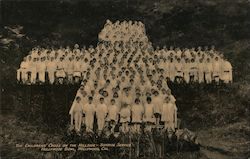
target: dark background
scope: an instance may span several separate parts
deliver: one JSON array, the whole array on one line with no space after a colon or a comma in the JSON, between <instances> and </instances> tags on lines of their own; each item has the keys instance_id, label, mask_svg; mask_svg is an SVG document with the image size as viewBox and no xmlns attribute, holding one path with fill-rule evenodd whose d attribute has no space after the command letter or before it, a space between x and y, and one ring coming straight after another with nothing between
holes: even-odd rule
<instances>
[{"instance_id":1,"label":"dark background","mask_svg":"<svg viewBox=\"0 0 250 159\"><path fill-rule=\"evenodd\" d=\"M216 87L203 85L185 86L171 85L172 93L176 96L179 115L183 122L183 126L195 131L201 130L213 131L209 128L223 128L232 124L247 121L249 122L250 88L250 0L244 0L151 0L92 0L72 1L66 0L58 1L20 0L18 1L0 1L0 9L1 13L0 22L0 47L1 65L0 69L1 95L1 120L6 121L10 118L5 114L12 114L23 121L28 121L28 125L36 123L41 125L39 129L46 127L46 133L51 132L65 133L65 125L69 120L68 111L78 86L61 86L57 87L47 86L21 86L16 84L16 72L24 56L35 46L48 47L73 46L76 42L81 46L97 45L98 39L98 34L108 18L112 21L121 20L140 20L145 24L148 37L155 47L171 46L186 48L215 45L216 49L222 52L231 63L233 67L233 73L234 83L230 85L224 85ZM213 134L228 134L230 139L249 138L250 129L243 129L237 126L235 129L231 130L224 129ZM21 33L25 35L20 38L15 34L5 27L14 27L23 26ZM12 42L5 43L6 39Z\"/></svg>"},{"instance_id":2,"label":"dark background","mask_svg":"<svg viewBox=\"0 0 250 159\"><path fill-rule=\"evenodd\" d=\"M209 0L205 1L199 0L174 0L170 1L156 0L116 0L112 1L108 0L95 0L69 1L65 0L59 1L55 0L51 1L41 1L37 0L31 1L22 0L16 1L1 1L1 32L2 38L10 38L14 39L14 43L1 46L1 69L2 79L14 82L14 73L24 55L26 55L31 48L38 45L44 47L73 46L76 42L81 46L97 45L98 39L98 34L108 18L113 21L120 20L139 20L145 23L147 34L154 46L161 46L165 45L169 47L171 45L183 48L187 47L208 46L215 45L218 50L222 51L225 55L232 63L234 67L235 79L241 78L245 78L249 79L249 58L250 18L250 2L247 0ZM22 32L26 37L15 39L3 26L16 26L20 25L24 27Z\"/></svg>"},{"instance_id":3,"label":"dark background","mask_svg":"<svg viewBox=\"0 0 250 159\"><path fill-rule=\"evenodd\" d=\"M228 60L232 63L234 76L234 84L229 86L221 87L224 89L232 89L236 92L230 92L232 97L229 99L223 96L218 99L218 95L210 92L218 101L217 105L223 105L223 99L228 103L236 102L235 107L239 105L245 110L245 104L249 104L249 98L245 98L249 92L249 84L250 76L249 72L250 66L250 2L242 0L233 1L219 0L210 0L206 1L198 0L176 0L170 1L156 0L152 1L136 0L119 0L109 1L102 0L64 1L29 1L22 0L18 1L1 1L1 44L1 96L2 94L1 106L2 110L10 111L15 106L19 104L15 98L19 98L15 93L21 90L16 83L16 70L25 55L27 55L31 48L36 46L57 48L61 46L65 47L68 45L72 47L76 42L81 46L97 45L99 33L108 18L113 21L120 20L139 20L145 23L147 34L154 46L174 46L183 48L188 47L208 46L215 45L217 49L223 53ZM191 88L191 90L197 91L197 94L191 93L190 99L200 98L202 94L207 92L207 88L199 86L203 88ZM21 33L25 35L19 39L16 34L5 28L5 26L15 28L19 26L23 26ZM173 93L182 101L182 95L186 95L185 93L181 93L184 88L173 86L172 89ZM10 43L3 43L4 39L12 39ZM238 92L243 102L236 97ZM204 94L204 100L208 99L207 94ZM188 104L180 104L179 107L184 107ZM202 102L199 105L203 105L207 102ZM200 111L206 110L203 106ZM70 99L74 96L71 92ZM70 101L65 105L70 105ZM65 106L67 111L69 106ZM186 93L190 96L190 92ZM210 109L210 105L206 106Z\"/></svg>"}]
</instances>

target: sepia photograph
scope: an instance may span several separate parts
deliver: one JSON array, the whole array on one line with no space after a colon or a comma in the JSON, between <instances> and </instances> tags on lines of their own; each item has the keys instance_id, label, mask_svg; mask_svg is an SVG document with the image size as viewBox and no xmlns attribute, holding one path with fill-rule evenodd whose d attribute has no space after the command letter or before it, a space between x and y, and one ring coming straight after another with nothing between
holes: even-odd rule
<instances>
[{"instance_id":1,"label":"sepia photograph","mask_svg":"<svg viewBox=\"0 0 250 159\"><path fill-rule=\"evenodd\" d=\"M250 0L64 0L0 0L0 51L1 63L0 80L1 88L0 105L0 159L7 159L250 159Z\"/></svg>"}]
</instances>

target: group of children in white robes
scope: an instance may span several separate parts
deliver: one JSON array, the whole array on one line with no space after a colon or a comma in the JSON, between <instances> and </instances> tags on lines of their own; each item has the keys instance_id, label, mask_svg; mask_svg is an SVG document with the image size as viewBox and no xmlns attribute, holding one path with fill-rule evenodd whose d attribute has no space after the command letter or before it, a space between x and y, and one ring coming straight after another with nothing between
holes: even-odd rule
<instances>
[{"instance_id":1,"label":"group of children in white robes","mask_svg":"<svg viewBox=\"0 0 250 159\"><path fill-rule=\"evenodd\" d=\"M83 124L86 128L86 132L93 132L94 118L97 119L98 132L102 132L108 125L110 131L114 132L115 126L119 126L122 133L132 132L137 133L141 132L141 125L145 124L145 131L151 131L152 127L157 126L163 122L165 129L174 131L177 126L177 108L175 104L175 99L167 85L169 81L182 83L183 82L190 83L194 82L201 83L210 83L213 81L219 82L220 80L226 83L232 82L232 67L230 63L223 58L221 54L213 48L186 49L173 48L167 49L166 47L154 49L152 45L147 38L144 25L140 22L119 22L113 23L108 20L103 29L99 35L99 42L96 48L90 46L87 50L84 46L81 50L76 43L72 51L70 47L55 49L48 49L36 48L25 58L17 72L17 79L23 83L27 84L44 83L47 75L49 83L52 84L56 81L61 84L65 82L70 83L77 83L81 82L81 86L77 93L74 101L69 112L71 116L71 124L74 128L76 132L80 132Z\"/></svg>"},{"instance_id":2,"label":"group of children in white robes","mask_svg":"<svg viewBox=\"0 0 250 159\"><path fill-rule=\"evenodd\" d=\"M85 46L80 49L77 43L72 50L68 45L65 49L61 47L58 49L48 49L37 47L31 50L29 54L23 59L17 72L17 80L25 84L45 83L46 77L49 83L54 84L56 80L60 84L67 82L68 84L77 83L84 80L89 72L94 70L99 67L106 65L110 66L117 74L117 67L125 66L124 67L140 68L144 75L153 75L157 72L159 72L170 81L179 83L183 82L188 83L192 82L203 83L211 83L211 81L228 83L232 82L232 65L226 60L225 60L222 54L215 50L213 46L209 50L206 46L203 50L201 47L188 49L173 48L172 45L168 50L165 45L161 50L160 47L153 48L151 42L149 42L145 32L145 27L143 23L139 21L122 21L124 22L117 21L114 23L108 20L107 21L99 35L99 42L96 48L90 46L87 50Z\"/></svg>"},{"instance_id":3,"label":"group of children in white robes","mask_svg":"<svg viewBox=\"0 0 250 159\"><path fill-rule=\"evenodd\" d=\"M115 99L112 98L109 104L104 102L105 98L103 97L99 98L99 102L93 103L94 97L81 96L79 93L75 99L72 105L69 113L71 117L71 127L78 133L80 133L82 125L86 127L85 132L93 132L94 119L96 116L97 122L97 132L99 133L103 132L106 127L111 133L114 133L115 126L119 126L120 132L125 133L129 132L138 134L142 132L142 124L146 125L145 126L144 132L151 132L152 128L160 125L160 123L164 123L164 129L168 131L174 131L177 127L177 108L175 103L175 99L171 99L171 97L167 95L166 98L163 98L162 105L157 105L153 104L150 96L146 97L146 103L141 102L139 98L137 98L129 104L125 104L121 105L117 104ZM152 101L156 101L154 97ZM86 103L82 102L83 99ZM88 98L88 101L84 100Z\"/></svg>"},{"instance_id":4,"label":"group of children in white robes","mask_svg":"<svg viewBox=\"0 0 250 159\"><path fill-rule=\"evenodd\" d=\"M57 79L62 79L61 84L65 81L69 84L78 83L84 79L86 75L93 66L94 60L98 60L99 64L107 63L112 66L115 62L120 64L123 63L127 64L129 59L131 62L133 67L141 67L147 65L149 69L144 71L150 72L148 71L155 67L157 71L161 71L167 77L169 81L181 83L183 82L188 83L192 82L201 83L212 83L213 80L217 83L221 82L226 83L231 83L233 79L232 76L232 67L230 63L222 57L223 56L213 49L209 50L201 50L199 46L198 50L192 49L187 49L181 50L177 48L174 50L171 46L169 50L165 48L160 50L157 50L152 53L148 50L140 50L138 45L134 48L129 47L126 50L125 46L121 46L122 50L116 50L117 48L111 44L99 44L95 49L93 48L86 50L83 49L79 50L77 44L72 51L71 48L54 50L36 48L31 51L31 54L24 58L20 65L20 67L17 71L17 80L25 84L45 83L46 75L50 84L54 84ZM128 55L134 54L134 56L139 55L136 57L142 56L139 60L128 58L123 54Z\"/></svg>"}]
</instances>

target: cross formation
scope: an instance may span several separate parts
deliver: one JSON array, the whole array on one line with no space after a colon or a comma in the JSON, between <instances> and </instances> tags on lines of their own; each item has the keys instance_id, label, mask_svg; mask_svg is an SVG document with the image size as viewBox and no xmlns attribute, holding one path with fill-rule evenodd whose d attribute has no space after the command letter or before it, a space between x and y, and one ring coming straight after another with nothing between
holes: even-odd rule
<instances>
[{"instance_id":1,"label":"cross formation","mask_svg":"<svg viewBox=\"0 0 250 159\"><path fill-rule=\"evenodd\" d=\"M162 124L164 129L170 132L174 132L177 127L177 109L174 96L172 95L167 83L169 81L180 83L219 83L220 81L226 83L232 82L232 65L222 55L212 47L211 49L198 47L198 49L183 49L170 47L169 49L165 47L154 49L151 43L147 37L144 24L140 22L124 21L123 22L117 21L114 23L108 20L99 34L99 41L96 48L90 46L87 50L84 46L81 50L76 43L73 50L69 47L65 48L53 49L35 48L24 59L17 71L17 78L19 82L26 84L41 84L45 83L56 84L66 84L82 83L77 93L70 110L72 129L79 133L83 123L86 127L85 132L93 132L94 116L97 118L98 132L102 132L105 128L109 132L114 133L116 125L120 125L120 132L127 133L127 132L140 133L142 130L141 125L146 124L144 130L150 132L153 126Z\"/></svg>"}]
</instances>

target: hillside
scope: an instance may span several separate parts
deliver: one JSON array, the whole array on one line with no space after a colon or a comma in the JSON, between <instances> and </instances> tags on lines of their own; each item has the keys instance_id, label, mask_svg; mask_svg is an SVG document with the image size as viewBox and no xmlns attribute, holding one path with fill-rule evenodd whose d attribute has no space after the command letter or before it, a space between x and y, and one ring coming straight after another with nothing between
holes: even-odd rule
<instances>
[{"instance_id":1,"label":"hillside","mask_svg":"<svg viewBox=\"0 0 250 159\"><path fill-rule=\"evenodd\" d=\"M232 63L235 82L231 85L217 87L201 85L197 86L185 86L171 85L172 92L176 97L179 112L179 116L182 120L182 126L196 132L200 138L203 145L220 149L218 150L204 149L197 154L187 154L199 158L222 158L250 156L249 151L249 127L250 115L249 111L250 101L250 20L250 2L246 0L175 0L171 1L155 0L150 1L140 0L82 0L78 0L73 2L65 0L46 1L34 0L25 1L19 0L17 1L0 1L1 14L0 19L0 46L1 66L0 70L1 94L1 122L5 123L0 142L6 145L15 143L21 139L28 142L18 131L31 136L35 141L36 135L28 133L34 129L42 129L45 137L39 141L47 143L47 138L53 134L58 133L56 141L60 141L65 131L65 125L68 121L68 110L78 86L72 87L64 86L58 87L36 87L20 86L15 83L16 71L23 57L28 54L29 50L35 46L49 47L72 46L77 43L81 46L96 45L98 41L97 37L106 20L140 20L145 24L148 37L154 46L159 46L194 47L215 45L218 50L222 52L228 60ZM3 150L5 153L14 152L12 148L5 146ZM13 124L13 127L8 127L7 124ZM29 126L23 130L23 126ZM180 155L184 158L185 153ZM12 137L7 136L12 133ZM13 131L16 127L17 131Z\"/></svg>"}]
</instances>

